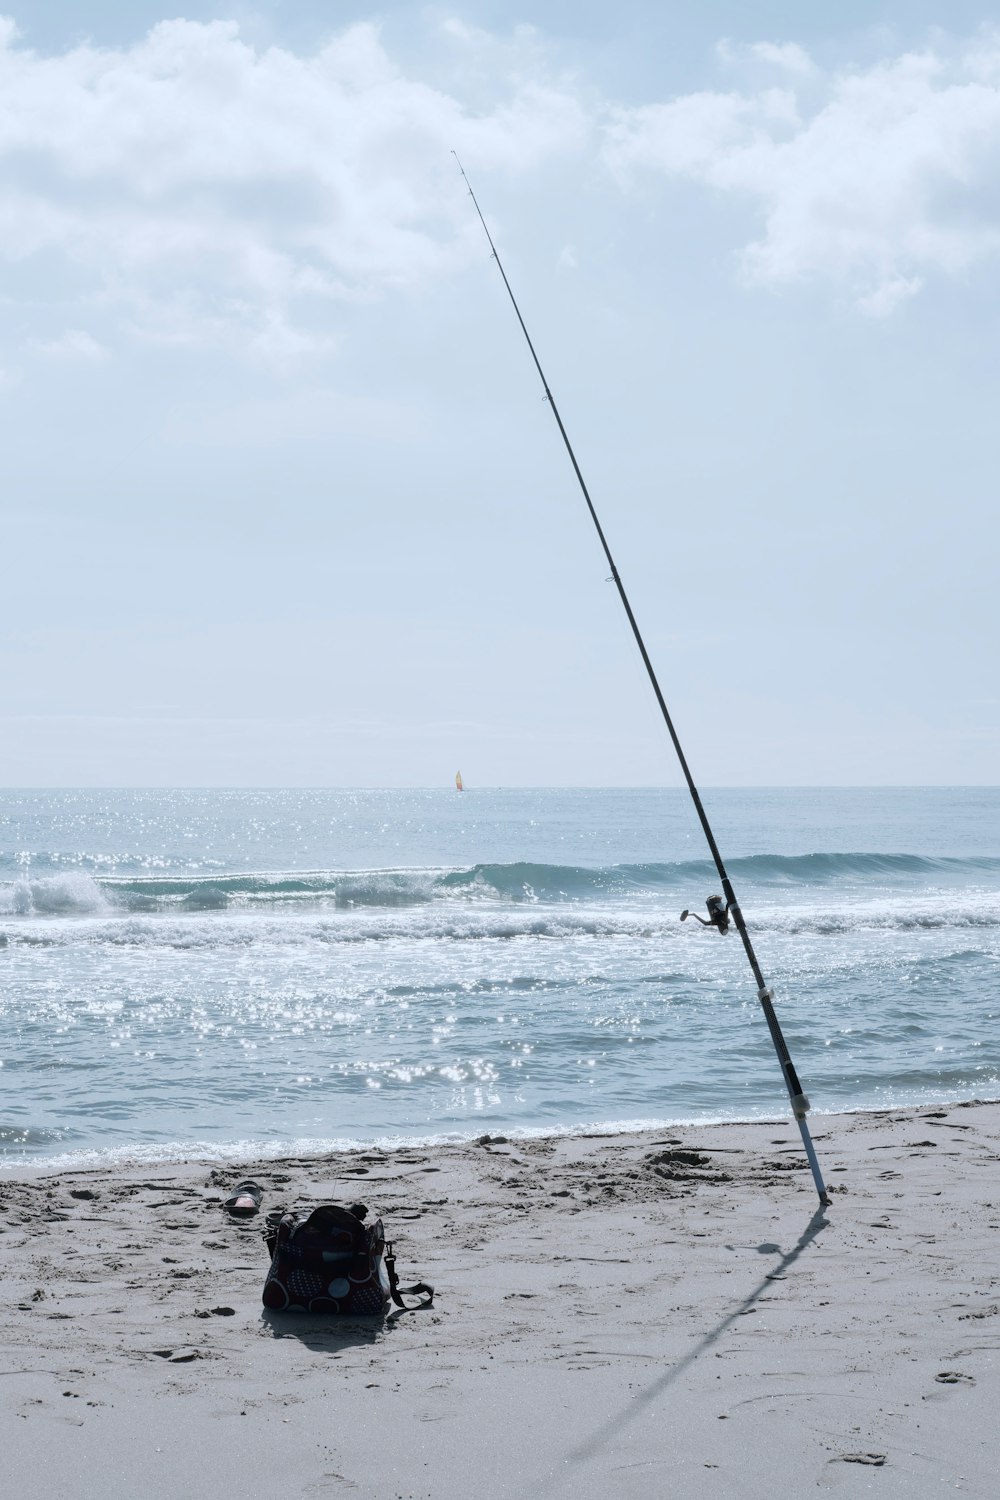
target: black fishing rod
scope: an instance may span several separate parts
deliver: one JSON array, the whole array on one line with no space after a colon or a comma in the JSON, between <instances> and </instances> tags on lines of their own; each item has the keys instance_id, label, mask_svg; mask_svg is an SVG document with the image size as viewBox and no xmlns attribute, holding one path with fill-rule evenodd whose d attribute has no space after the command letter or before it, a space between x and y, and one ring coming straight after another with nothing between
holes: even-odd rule
<instances>
[{"instance_id":1,"label":"black fishing rod","mask_svg":"<svg viewBox=\"0 0 1000 1500\"><path fill-rule=\"evenodd\" d=\"M777 1055L821 1204L829 1201L806 1117L811 1105L802 1088L773 1006L773 993L764 978L743 917L699 793L691 773L641 633L604 532L565 427L481 209L457 154L453 152L481 223L535 365L597 534L685 779L723 887L726 904L724 909L718 897L710 899L708 923L724 934L730 918L738 929L757 987L757 993Z\"/></svg>"}]
</instances>

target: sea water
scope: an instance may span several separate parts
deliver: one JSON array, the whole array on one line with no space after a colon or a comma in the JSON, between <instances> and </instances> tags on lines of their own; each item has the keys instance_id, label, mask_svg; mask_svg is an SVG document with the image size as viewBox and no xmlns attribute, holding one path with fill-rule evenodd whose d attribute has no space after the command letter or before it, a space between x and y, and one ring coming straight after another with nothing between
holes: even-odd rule
<instances>
[{"instance_id":1,"label":"sea water","mask_svg":"<svg viewBox=\"0 0 1000 1500\"><path fill-rule=\"evenodd\" d=\"M720 888L687 793L680 790L510 790L26 791L0 793L0 1158L7 1166L71 1153L149 1159L315 1150L352 1143L783 1116L788 1101L740 939L678 918ZM708 790L703 795L800 1076L816 1111L877 1108L1000 1095L1000 790L994 789Z\"/></svg>"}]
</instances>

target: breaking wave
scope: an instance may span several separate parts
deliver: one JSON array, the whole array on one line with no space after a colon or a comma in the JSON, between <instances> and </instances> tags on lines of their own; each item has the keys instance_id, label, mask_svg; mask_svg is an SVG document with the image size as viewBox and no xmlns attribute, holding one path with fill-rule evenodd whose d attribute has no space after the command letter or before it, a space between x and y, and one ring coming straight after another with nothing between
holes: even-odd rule
<instances>
[{"instance_id":1,"label":"breaking wave","mask_svg":"<svg viewBox=\"0 0 1000 1500\"><path fill-rule=\"evenodd\" d=\"M358 911L345 913L225 911L223 921L213 900L194 906L185 903L171 913L125 913L88 919L57 922L42 916L33 921L11 922L0 935L0 949L72 947L225 950L398 943L460 943L596 939L681 944L699 940L701 929L681 926L675 906L615 911L595 904L572 907L509 907L503 910L424 907L421 911ZM853 934L1000 930L1000 896L974 904L968 901L942 906L863 903L833 907L748 907L747 918L753 933L798 937L836 938Z\"/></svg>"},{"instance_id":2,"label":"breaking wave","mask_svg":"<svg viewBox=\"0 0 1000 1500\"><path fill-rule=\"evenodd\" d=\"M628 902L676 894L685 905L700 901L702 888L718 886L717 872L708 860L622 865L599 867L525 863L483 863L460 869L417 869L219 874L176 874L162 877L109 875L72 872L0 882L0 916L61 917L121 913L165 913L281 910L350 912L366 909L396 911L444 903L537 905ZM931 884L946 886L973 880L992 885L1000 874L1000 858L931 858L907 854L836 853L793 856L757 855L731 861L728 867L736 883L756 889L800 889L838 885L854 888Z\"/></svg>"},{"instance_id":3,"label":"breaking wave","mask_svg":"<svg viewBox=\"0 0 1000 1500\"><path fill-rule=\"evenodd\" d=\"M116 903L108 897L94 879L82 873L69 873L61 876L36 879L25 878L10 882L0 883L0 914L11 916L48 916L53 917L84 916L113 911Z\"/></svg>"}]
</instances>

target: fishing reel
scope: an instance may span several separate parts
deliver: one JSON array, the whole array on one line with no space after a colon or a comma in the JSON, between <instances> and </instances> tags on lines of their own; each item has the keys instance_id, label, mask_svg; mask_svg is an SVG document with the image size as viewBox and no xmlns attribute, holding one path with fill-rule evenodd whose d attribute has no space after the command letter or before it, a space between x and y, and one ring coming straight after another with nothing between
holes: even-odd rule
<instances>
[{"instance_id":1,"label":"fishing reel","mask_svg":"<svg viewBox=\"0 0 1000 1500\"><path fill-rule=\"evenodd\" d=\"M709 915L707 919L686 909L681 913L680 920L683 921L692 916L703 925L713 927L723 936L729 929L729 908L721 896L714 895L707 898L706 904Z\"/></svg>"}]
</instances>

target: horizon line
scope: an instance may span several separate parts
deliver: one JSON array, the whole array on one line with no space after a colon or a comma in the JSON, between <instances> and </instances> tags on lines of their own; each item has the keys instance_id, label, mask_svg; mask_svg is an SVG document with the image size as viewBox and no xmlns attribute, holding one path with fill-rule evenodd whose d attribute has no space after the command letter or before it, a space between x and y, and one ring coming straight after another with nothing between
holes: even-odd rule
<instances>
[{"instance_id":1,"label":"horizon line","mask_svg":"<svg viewBox=\"0 0 1000 1500\"><path fill-rule=\"evenodd\" d=\"M442 791L458 794L452 780L432 783L379 784L323 783L86 783L30 784L0 786L0 794L27 792L138 791L280 791L379 792ZM860 782L843 783L755 782L751 783L699 783L705 790L724 791L869 791L915 790L998 790L1000 783L962 782ZM631 784L599 783L467 783L463 776L463 796L471 791L675 791L690 795L684 782Z\"/></svg>"}]
</instances>

